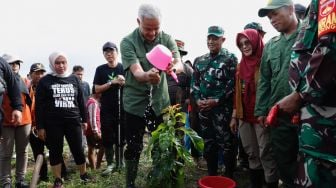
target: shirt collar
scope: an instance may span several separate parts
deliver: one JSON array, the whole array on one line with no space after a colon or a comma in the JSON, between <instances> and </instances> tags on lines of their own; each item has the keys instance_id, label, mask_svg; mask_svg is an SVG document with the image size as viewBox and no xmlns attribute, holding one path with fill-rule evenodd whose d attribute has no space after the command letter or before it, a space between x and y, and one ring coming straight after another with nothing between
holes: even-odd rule
<instances>
[{"instance_id":1,"label":"shirt collar","mask_svg":"<svg viewBox=\"0 0 336 188\"><path fill-rule=\"evenodd\" d=\"M227 51L226 50L225 48L221 48L218 54L214 57L213 58L217 57L221 55L225 55ZM208 58L212 58L210 53L207 53L206 56Z\"/></svg>"},{"instance_id":2,"label":"shirt collar","mask_svg":"<svg viewBox=\"0 0 336 188\"><path fill-rule=\"evenodd\" d=\"M293 33L289 35L286 35L283 33L280 34L288 41L293 39L294 37L295 39L300 30L301 26L301 22L299 19L298 22L297 29Z\"/></svg>"}]
</instances>

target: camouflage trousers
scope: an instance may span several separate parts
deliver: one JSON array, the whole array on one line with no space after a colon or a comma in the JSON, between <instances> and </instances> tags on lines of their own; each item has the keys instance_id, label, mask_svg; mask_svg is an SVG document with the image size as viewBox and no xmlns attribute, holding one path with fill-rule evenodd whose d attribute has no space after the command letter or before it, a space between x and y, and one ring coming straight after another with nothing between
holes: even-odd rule
<instances>
[{"instance_id":1,"label":"camouflage trousers","mask_svg":"<svg viewBox=\"0 0 336 188\"><path fill-rule=\"evenodd\" d=\"M324 188L334 187L336 183L336 112L336 107L321 107L313 105L309 105L301 109L301 124L299 138L299 142L300 158L298 172L295 182L299 187L307 187L311 188L315 187Z\"/></svg>"},{"instance_id":2,"label":"camouflage trousers","mask_svg":"<svg viewBox=\"0 0 336 188\"><path fill-rule=\"evenodd\" d=\"M218 163L218 154L219 150L222 150L224 154L224 164L226 168L226 175L230 177L233 175L233 172L236 165L236 157L237 149L236 138L230 130L229 125L229 121L232 114L216 113L210 111L205 113L200 111L199 117L201 128L201 135L204 140L205 145L204 148L204 156L207 161L208 169L208 175L217 175Z\"/></svg>"}]
</instances>

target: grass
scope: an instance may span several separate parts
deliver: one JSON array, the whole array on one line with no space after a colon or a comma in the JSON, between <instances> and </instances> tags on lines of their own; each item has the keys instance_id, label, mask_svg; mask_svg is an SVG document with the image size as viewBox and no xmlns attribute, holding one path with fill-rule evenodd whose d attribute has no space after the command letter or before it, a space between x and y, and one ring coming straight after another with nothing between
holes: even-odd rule
<instances>
[{"instance_id":1,"label":"grass","mask_svg":"<svg viewBox=\"0 0 336 188\"><path fill-rule=\"evenodd\" d=\"M125 187L125 170L121 170L120 172L116 172L108 177L103 177L100 175L106 166L106 161L102 165L102 169L94 171L88 170L89 174L96 179L96 183L89 183L84 185L80 182L79 175L78 171L75 164L70 160L70 154L69 149L67 145L65 145L64 150L64 156L69 172L70 180L64 182L64 186L67 188L76 188L80 187L87 188L103 188L107 187L112 188L121 188ZM198 169L195 164L186 167L186 188L197 188L198 186L197 180L202 177L207 175L207 172ZM146 182L147 174L151 166L151 161L144 157L142 152L140 160L136 182L137 187L142 188L146 188ZM247 187L249 182L248 179L248 175L246 171L238 170L235 174L235 178L239 187ZM28 182L31 180L32 173L34 165L32 154L30 150L29 155L30 160L29 161L27 173L26 178ZM53 183L53 177L51 173L49 167L49 175L50 181L46 183L47 182L41 182L38 186L38 188L47 188L52 187ZM145 147L148 139L144 138ZM13 163L14 168L15 163Z\"/></svg>"}]
</instances>

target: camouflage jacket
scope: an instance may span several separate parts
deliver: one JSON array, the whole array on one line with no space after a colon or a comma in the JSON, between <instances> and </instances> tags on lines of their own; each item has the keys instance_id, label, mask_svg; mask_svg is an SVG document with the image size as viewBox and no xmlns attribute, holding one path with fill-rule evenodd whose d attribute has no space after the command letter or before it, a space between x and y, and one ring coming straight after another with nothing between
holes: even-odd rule
<instances>
[{"instance_id":1,"label":"camouflage jacket","mask_svg":"<svg viewBox=\"0 0 336 188\"><path fill-rule=\"evenodd\" d=\"M317 38L318 22L317 23L318 0L312 0L308 14L302 23L302 27L297 38L296 42L293 47L293 51L291 57L291 65L289 69L290 80L289 82L292 89L300 94L304 102L305 103L314 104L320 106L329 106L336 107L336 100L332 99L336 94L336 44L334 41L328 45L320 44ZM335 37L335 33L333 37L335 41Z\"/></svg>"},{"instance_id":2,"label":"camouflage jacket","mask_svg":"<svg viewBox=\"0 0 336 188\"><path fill-rule=\"evenodd\" d=\"M234 88L234 78L236 70L237 62L237 57L233 54L222 48L217 56L213 57L208 53L195 59L194 64L194 71L191 82L191 91L194 96L196 101L202 99L218 99L220 106L229 106L232 108Z\"/></svg>"}]
</instances>

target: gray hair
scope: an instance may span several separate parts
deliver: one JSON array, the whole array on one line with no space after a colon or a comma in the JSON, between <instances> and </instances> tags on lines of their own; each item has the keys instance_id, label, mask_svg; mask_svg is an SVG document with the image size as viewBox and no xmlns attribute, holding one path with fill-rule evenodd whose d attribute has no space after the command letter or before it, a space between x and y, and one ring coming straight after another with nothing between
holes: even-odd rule
<instances>
[{"instance_id":1,"label":"gray hair","mask_svg":"<svg viewBox=\"0 0 336 188\"><path fill-rule=\"evenodd\" d=\"M138 14L138 19L139 17L140 21L143 21L144 18L154 19L158 19L160 22L161 18L161 13L158 7L155 6L150 4L143 4L139 7Z\"/></svg>"}]
</instances>

